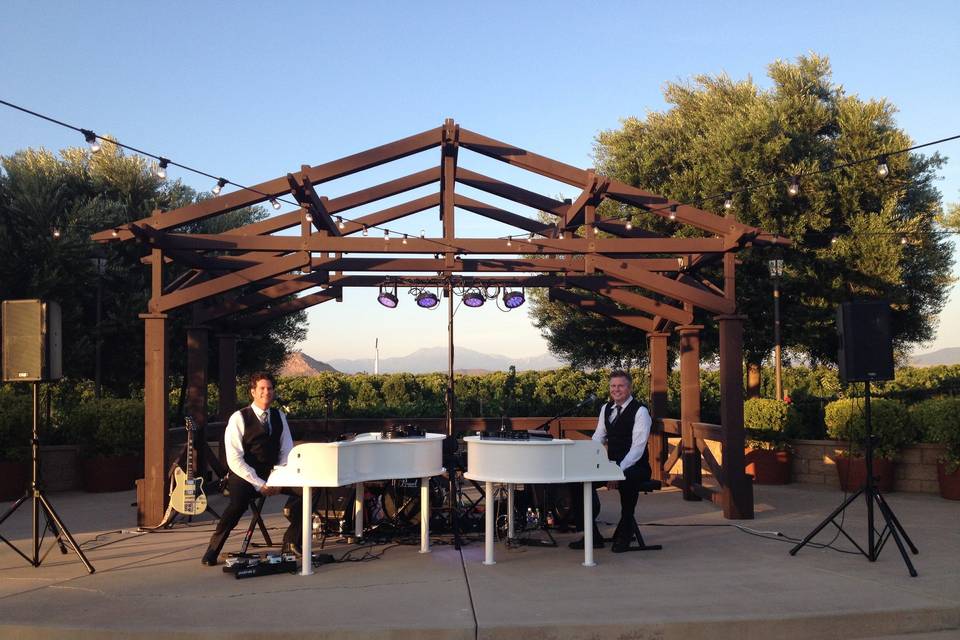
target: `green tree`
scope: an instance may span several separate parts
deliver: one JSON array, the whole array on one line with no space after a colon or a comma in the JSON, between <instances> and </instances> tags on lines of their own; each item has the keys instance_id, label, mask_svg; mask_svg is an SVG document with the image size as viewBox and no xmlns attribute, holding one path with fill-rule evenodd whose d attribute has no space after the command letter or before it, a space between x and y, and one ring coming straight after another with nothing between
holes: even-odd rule
<instances>
[{"instance_id":1,"label":"green tree","mask_svg":"<svg viewBox=\"0 0 960 640\"><path fill-rule=\"evenodd\" d=\"M169 210L203 198L179 181L160 180L151 172L149 162L138 156L127 156L117 146L105 141L96 155L82 148L68 148L56 154L44 149L27 149L0 159L0 299L39 298L59 302L62 310L64 373L67 377L93 379L95 365L97 288L101 289L102 381L107 390L120 395L135 393L143 376L143 323L137 315L145 311L149 292L149 270L139 262L144 250L133 242L96 245L90 241L90 234L148 216L154 209ZM241 342L238 357L241 372L261 367L280 367L287 351L304 336L304 316L301 312L274 322ZM215 232L259 219L266 215L261 207L243 209L193 226L185 230ZM169 334L171 373L183 371L186 313L173 313ZM175 263L165 271L172 278L178 274ZM102 258L103 270L99 269L96 257Z\"/></svg>"},{"instance_id":2,"label":"green tree","mask_svg":"<svg viewBox=\"0 0 960 640\"><path fill-rule=\"evenodd\" d=\"M894 123L895 107L883 99L863 100L833 82L827 58L813 55L792 62L778 61L769 66L770 89L762 89L750 79L735 81L725 76L698 76L690 83L669 83L664 92L668 110L625 119L621 128L601 133L594 148L599 172L683 202L722 212L723 193L734 192L732 212L739 221L784 235L794 243L780 254L785 262L781 291L784 347L818 362L834 361L837 347L833 318L838 302L864 297L886 297L892 302L894 339L898 350L931 339L951 281L951 248L936 223L942 209L940 193L933 186L936 170L945 162L939 155L899 154L888 156L889 176L879 177L876 164L868 161L834 171L832 167L912 146L909 136ZM555 352L576 362L620 364L628 348L642 362L646 342L628 335L615 323L543 300L535 297L533 315ZM777 256L769 250L750 250L738 253L737 283L738 310L746 315L744 347L748 362L759 364L772 349L772 289L766 261ZM631 216L635 226L678 236L699 235L699 231L605 201L599 215ZM701 349L706 357L716 351L712 320L700 311L696 321L708 325ZM800 175L800 193L794 198L788 192L788 178ZM623 342L611 345L602 339L604 327L608 327ZM705 273L718 283L719 270Z\"/></svg>"}]
</instances>

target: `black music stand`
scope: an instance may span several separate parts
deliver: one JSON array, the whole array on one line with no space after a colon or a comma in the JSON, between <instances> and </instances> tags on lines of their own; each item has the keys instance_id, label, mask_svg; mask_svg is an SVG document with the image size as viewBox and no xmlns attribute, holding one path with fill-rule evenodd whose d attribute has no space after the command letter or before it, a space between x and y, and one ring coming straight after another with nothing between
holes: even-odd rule
<instances>
[{"instance_id":1,"label":"black music stand","mask_svg":"<svg viewBox=\"0 0 960 640\"><path fill-rule=\"evenodd\" d=\"M893 538L907 567L911 577L917 577L918 574L910 560L904 545L904 540L914 554L919 554L918 550L909 537L875 484L873 472L873 451L875 438L872 432L870 380L865 382L865 411L866 433L865 451L866 477L864 486L850 496L788 553L793 556L824 528L831 523L856 547L858 551L872 562L876 561L880 552L888 539ZM865 496L867 511L867 522L868 542L866 551L834 519L840 514L861 495ZM879 508L885 522L884 528L877 533L874 523L874 505Z\"/></svg>"},{"instance_id":2,"label":"black music stand","mask_svg":"<svg viewBox=\"0 0 960 640\"><path fill-rule=\"evenodd\" d=\"M33 406L31 447L32 451L32 475L31 484L23 496L16 501L0 519L0 526L22 505L28 500L32 500L32 557L28 556L0 534L0 540L9 546L34 567L39 567L43 560L40 553L43 540L48 530L54 534L61 553L67 553L64 537L71 548L77 555L91 575L95 570L80 548L73 537L52 506L43 489L40 477L40 458L38 432L39 394L39 382L33 382ZM39 525L41 508L45 517L45 526L41 532Z\"/></svg>"}]
</instances>

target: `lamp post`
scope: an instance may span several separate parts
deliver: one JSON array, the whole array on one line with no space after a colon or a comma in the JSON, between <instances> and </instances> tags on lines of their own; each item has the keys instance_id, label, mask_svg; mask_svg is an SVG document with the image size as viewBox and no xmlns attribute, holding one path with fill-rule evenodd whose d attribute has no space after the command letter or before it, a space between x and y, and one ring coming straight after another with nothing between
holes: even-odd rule
<instances>
[{"instance_id":1,"label":"lamp post","mask_svg":"<svg viewBox=\"0 0 960 640\"><path fill-rule=\"evenodd\" d=\"M780 298L779 283L783 273L783 259L773 259L768 262L769 271L773 281L774 321L774 338L775 348L774 352L775 368L775 392L777 400L783 400L781 352Z\"/></svg>"},{"instance_id":2,"label":"lamp post","mask_svg":"<svg viewBox=\"0 0 960 640\"><path fill-rule=\"evenodd\" d=\"M97 273L96 286L95 321L95 398L99 400L101 397L101 346L102 342L101 335L102 288L102 277L105 271L107 259L100 251L96 251L91 259L91 261Z\"/></svg>"}]
</instances>

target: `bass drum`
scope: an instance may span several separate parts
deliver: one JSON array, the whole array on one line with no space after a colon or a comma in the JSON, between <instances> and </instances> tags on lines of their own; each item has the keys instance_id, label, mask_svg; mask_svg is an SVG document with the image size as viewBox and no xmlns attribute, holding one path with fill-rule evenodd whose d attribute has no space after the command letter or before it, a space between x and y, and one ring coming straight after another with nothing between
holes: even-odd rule
<instances>
[{"instance_id":1,"label":"bass drum","mask_svg":"<svg viewBox=\"0 0 960 640\"><path fill-rule=\"evenodd\" d=\"M385 482L383 494L383 509L387 521L399 526L420 526L420 484L419 479L404 479ZM429 485L430 506L432 510L440 508L444 506L446 491L441 477L431 477Z\"/></svg>"}]
</instances>

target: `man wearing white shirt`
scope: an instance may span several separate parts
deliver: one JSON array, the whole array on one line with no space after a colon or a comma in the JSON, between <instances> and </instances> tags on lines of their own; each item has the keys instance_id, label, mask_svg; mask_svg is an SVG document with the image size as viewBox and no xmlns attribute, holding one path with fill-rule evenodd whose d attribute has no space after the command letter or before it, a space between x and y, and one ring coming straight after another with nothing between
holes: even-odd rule
<instances>
[{"instance_id":1,"label":"man wearing white shirt","mask_svg":"<svg viewBox=\"0 0 960 640\"><path fill-rule=\"evenodd\" d=\"M270 496L281 492L281 488L266 486L266 479L275 465L286 463L293 441L285 415L271 405L275 398L275 381L271 373L257 372L250 377L252 404L232 414L224 431L225 454L230 471L228 482L230 501L223 513L201 561L208 566L216 565L218 556L228 536L257 495ZM282 492L290 495L285 511L290 522L283 539L285 551L298 551L300 546L302 501L299 490L283 488Z\"/></svg>"},{"instance_id":2,"label":"man wearing white shirt","mask_svg":"<svg viewBox=\"0 0 960 640\"><path fill-rule=\"evenodd\" d=\"M652 422L651 417L646 407L633 397L631 392L632 380L628 372L615 369L609 376L610 401L604 404L598 418L598 425L591 439L607 446L608 459L618 464L625 477L624 481L611 481L607 483L607 489L620 489L621 515L613 540L612 551L616 553L628 550L634 531L634 512L640 491L639 484L651 478L651 470L646 446ZM594 548L603 548L603 539L594 523ZM594 489L594 518L599 514L599 500ZM570 543L572 548L583 548L583 539Z\"/></svg>"}]
</instances>

